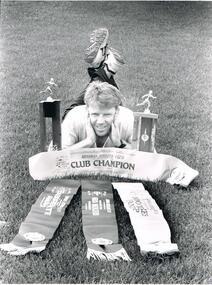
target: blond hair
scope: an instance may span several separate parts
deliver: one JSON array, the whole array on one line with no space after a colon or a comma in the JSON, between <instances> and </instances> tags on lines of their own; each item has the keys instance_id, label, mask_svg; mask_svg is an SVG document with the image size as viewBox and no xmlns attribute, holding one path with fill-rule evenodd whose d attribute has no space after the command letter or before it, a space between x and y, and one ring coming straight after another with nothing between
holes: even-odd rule
<instances>
[{"instance_id":1,"label":"blond hair","mask_svg":"<svg viewBox=\"0 0 212 285\"><path fill-rule=\"evenodd\" d=\"M119 90L117 88L110 84L106 82L96 81L90 83L86 90L85 94L84 99L85 104L88 106L92 103L96 103L107 107L113 107L117 108L121 104L123 100L123 96Z\"/></svg>"}]
</instances>

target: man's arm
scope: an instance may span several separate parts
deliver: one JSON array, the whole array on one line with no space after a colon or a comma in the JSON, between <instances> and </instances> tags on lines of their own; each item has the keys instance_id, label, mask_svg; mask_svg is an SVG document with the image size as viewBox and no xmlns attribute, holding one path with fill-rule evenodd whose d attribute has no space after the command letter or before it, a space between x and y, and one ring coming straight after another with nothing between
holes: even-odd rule
<instances>
[{"instance_id":1,"label":"man's arm","mask_svg":"<svg viewBox=\"0 0 212 285\"><path fill-rule=\"evenodd\" d=\"M121 144L117 147L127 149L132 149L132 144L131 143L126 141L127 140L121 140Z\"/></svg>"},{"instance_id":2,"label":"man's arm","mask_svg":"<svg viewBox=\"0 0 212 285\"><path fill-rule=\"evenodd\" d=\"M122 131L123 136L122 140L127 143L125 148L129 149L133 149L132 140L133 136L134 122L134 116L133 111L127 108L125 108L126 114L124 111L124 120L122 117L122 123L123 133Z\"/></svg>"},{"instance_id":3,"label":"man's arm","mask_svg":"<svg viewBox=\"0 0 212 285\"><path fill-rule=\"evenodd\" d=\"M119 106L118 113L116 118L111 127L111 131L110 138L113 143L115 147L128 149L132 149L133 148L132 143L133 131L134 121L134 117L133 113L130 109L123 107Z\"/></svg>"},{"instance_id":4,"label":"man's arm","mask_svg":"<svg viewBox=\"0 0 212 285\"><path fill-rule=\"evenodd\" d=\"M125 139L123 139L120 133L118 126L114 123L112 123L111 127L111 131L110 136L111 140L113 143L115 147L119 148L132 149L131 141L129 138L128 141Z\"/></svg>"},{"instance_id":5,"label":"man's arm","mask_svg":"<svg viewBox=\"0 0 212 285\"><path fill-rule=\"evenodd\" d=\"M88 148L92 147L93 143L88 139L90 138L87 138L77 143L71 142L68 146L64 146L63 149L75 150L77 149L84 148Z\"/></svg>"},{"instance_id":6,"label":"man's arm","mask_svg":"<svg viewBox=\"0 0 212 285\"><path fill-rule=\"evenodd\" d=\"M91 125L89 117L85 122L83 127L85 127L85 131L86 133L85 138L80 141L79 140L79 134L76 133L83 130L78 128L81 122L79 117L76 121L76 119L70 117L71 114L69 114L69 118L67 117L64 121L62 125L62 149L68 149L73 150L83 148L89 148L93 146L96 141L96 136L94 131Z\"/></svg>"}]
</instances>

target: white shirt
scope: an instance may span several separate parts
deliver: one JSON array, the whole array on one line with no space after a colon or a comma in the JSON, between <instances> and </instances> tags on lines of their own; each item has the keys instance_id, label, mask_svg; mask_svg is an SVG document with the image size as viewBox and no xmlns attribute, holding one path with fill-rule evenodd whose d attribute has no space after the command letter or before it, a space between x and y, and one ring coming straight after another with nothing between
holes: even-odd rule
<instances>
[{"instance_id":1,"label":"white shirt","mask_svg":"<svg viewBox=\"0 0 212 285\"><path fill-rule=\"evenodd\" d=\"M82 105L80 106L76 106L73 110L69 111L64 120L61 127L62 137L62 149L68 148L69 146L73 145L73 140L75 144L87 138L86 129L86 123L88 115L86 105ZM130 143L132 139L133 131L134 118L133 113L130 109L120 106L119 107L119 111L116 117L116 125L119 129L120 137L123 140ZM112 141L108 138L104 146L107 147L114 147ZM95 147L95 143L94 145L91 147Z\"/></svg>"}]
</instances>

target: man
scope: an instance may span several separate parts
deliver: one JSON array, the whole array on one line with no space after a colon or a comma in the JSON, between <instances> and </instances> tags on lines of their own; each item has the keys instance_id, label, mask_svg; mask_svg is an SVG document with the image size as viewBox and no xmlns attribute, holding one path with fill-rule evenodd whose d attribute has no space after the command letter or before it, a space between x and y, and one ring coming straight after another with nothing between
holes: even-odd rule
<instances>
[{"instance_id":1,"label":"man","mask_svg":"<svg viewBox=\"0 0 212 285\"><path fill-rule=\"evenodd\" d=\"M134 118L132 111L120 105L122 101L122 96L119 90L115 87L106 82L95 81L90 84L86 90L84 100L86 105L78 106L71 110L67 115L62 124L62 148L76 149L83 148L104 147L108 147L131 148Z\"/></svg>"},{"instance_id":2,"label":"man","mask_svg":"<svg viewBox=\"0 0 212 285\"><path fill-rule=\"evenodd\" d=\"M117 50L108 47L108 41L109 33L106 28L100 28L93 31L90 37L90 46L86 49L85 54L85 60L89 65L88 69L88 73L90 78L90 82L89 83L84 90L80 93L78 97L72 101L72 103L65 111L62 118L63 120L69 111L73 109L75 106L84 105L84 97L86 89L92 81L97 81L107 82L112 85L118 88L118 87L114 79L114 76L118 70L124 63L123 57L121 55Z\"/></svg>"}]
</instances>

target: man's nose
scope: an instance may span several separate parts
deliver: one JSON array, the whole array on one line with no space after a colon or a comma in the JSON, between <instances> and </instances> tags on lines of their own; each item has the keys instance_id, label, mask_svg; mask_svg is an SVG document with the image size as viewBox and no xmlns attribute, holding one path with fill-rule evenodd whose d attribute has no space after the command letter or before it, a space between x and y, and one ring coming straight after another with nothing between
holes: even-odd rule
<instances>
[{"instance_id":1,"label":"man's nose","mask_svg":"<svg viewBox=\"0 0 212 285\"><path fill-rule=\"evenodd\" d=\"M105 122L105 120L103 115L99 115L97 119L97 123L100 124Z\"/></svg>"}]
</instances>

